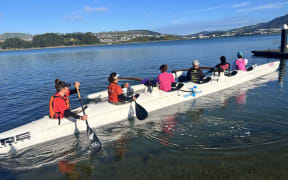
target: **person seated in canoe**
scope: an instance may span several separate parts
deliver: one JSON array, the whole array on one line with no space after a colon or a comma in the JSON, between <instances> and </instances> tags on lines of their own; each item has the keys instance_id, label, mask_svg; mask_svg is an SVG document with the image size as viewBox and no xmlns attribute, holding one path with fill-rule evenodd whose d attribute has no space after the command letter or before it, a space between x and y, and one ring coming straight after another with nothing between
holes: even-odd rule
<instances>
[{"instance_id":1,"label":"person seated in canoe","mask_svg":"<svg viewBox=\"0 0 288 180\"><path fill-rule=\"evenodd\" d=\"M124 95L122 90L121 86L118 85L119 79L119 74L116 73L116 72L112 72L114 73L111 73L108 79L108 80L110 83L108 87L108 92L109 102L116 105L123 104L123 103L128 101L129 102L136 100L136 96L128 97ZM127 83L126 82L123 86L123 88L128 88L130 85Z\"/></svg>"},{"instance_id":2,"label":"person seated in canoe","mask_svg":"<svg viewBox=\"0 0 288 180\"><path fill-rule=\"evenodd\" d=\"M78 115L74 113L70 110L69 97L72 94L78 93L76 89L72 90L69 90L69 88L67 88L71 86L71 84L63 82L58 79L56 79L55 82L56 94L52 96L51 95L49 106L50 106L50 110L49 117L53 119L59 119L59 125L60 123L60 119L64 118L65 117L72 117L76 119L85 120L87 120L87 115L81 116ZM79 82L75 82L74 84L75 88L79 88L80 84Z\"/></svg>"},{"instance_id":3,"label":"person seated in canoe","mask_svg":"<svg viewBox=\"0 0 288 180\"><path fill-rule=\"evenodd\" d=\"M167 72L168 69L168 65L166 64L162 65L161 65L159 69L160 69L161 73L162 74L159 74L157 78L159 83L159 89L166 92L171 91L172 82L173 84L175 81L174 76L172 74Z\"/></svg>"},{"instance_id":4,"label":"person seated in canoe","mask_svg":"<svg viewBox=\"0 0 288 180\"><path fill-rule=\"evenodd\" d=\"M235 60L233 67L233 70L238 70L247 71L246 68L247 63L248 65L248 60L243 58L243 53L241 52L237 52L237 56L238 58L239 59Z\"/></svg>"},{"instance_id":5,"label":"person seated in canoe","mask_svg":"<svg viewBox=\"0 0 288 180\"><path fill-rule=\"evenodd\" d=\"M194 66L188 70L187 75L187 80L195 83L199 83L198 84L202 82L206 82L207 80L207 82L211 79L204 79L204 76L202 71L200 70L199 65L200 64L198 60L194 60L192 64Z\"/></svg>"},{"instance_id":6,"label":"person seated in canoe","mask_svg":"<svg viewBox=\"0 0 288 180\"><path fill-rule=\"evenodd\" d=\"M225 72L226 71L230 71L230 65L231 64L227 63L226 58L225 56L221 56L220 59L220 63L215 66L215 68L216 68L221 71L221 70Z\"/></svg>"}]
</instances>

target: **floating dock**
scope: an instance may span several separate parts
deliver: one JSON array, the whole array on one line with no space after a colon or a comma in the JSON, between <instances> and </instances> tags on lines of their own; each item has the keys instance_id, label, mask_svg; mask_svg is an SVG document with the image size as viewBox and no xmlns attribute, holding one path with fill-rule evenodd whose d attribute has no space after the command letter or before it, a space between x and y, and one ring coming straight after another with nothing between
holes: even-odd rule
<instances>
[{"instance_id":1,"label":"floating dock","mask_svg":"<svg viewBox=\"0 0 288 180\"><path fill-rule=\"evenodd\" d=\"M255 50L251 52L255 55L253 56L258 56L272 58L288 58L288 54L287 39L288 26L285 24L284 23L281 35L281 44L280 49L270 50L271 49L265 50Z\"/></svg>"},{"instance_id":2,"label":"floating dock","mask_svg":"<svg viewBox=\"0 0 288 180\"><path fill-rule=\"evenodd\" d=\"M251 52L255 55L254 56L266 57L271 58L288 58L288 52L282 52L278 49L279 50L275 49L277 50L271 50L267 49L269 50L256 50Z\"/></svg>"}]
</instances>

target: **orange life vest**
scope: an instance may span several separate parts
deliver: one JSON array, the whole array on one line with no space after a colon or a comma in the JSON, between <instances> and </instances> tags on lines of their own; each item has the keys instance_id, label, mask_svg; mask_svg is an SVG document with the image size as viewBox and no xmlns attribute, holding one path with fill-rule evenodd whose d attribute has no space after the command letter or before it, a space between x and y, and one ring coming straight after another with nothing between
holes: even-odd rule
<instances>
[{"instance_id":1,"label":"orange life vest","mask_svg":"<svg viewBox=\"0 0 288 180\"><path fill-rule=\"evenodd\" d=\"M66 95L64 97L58 96L51 96L49 104L49 117L53 119L57 119L65 117L64 116L64 113L65 112L55 112L53 104L55 99L58 98L60 98L64 100L66 104L67 107L70 108L70 104L69 99ZM62 113L63 113L62 115L61 113Z\"/></svg>"}]
</instances>

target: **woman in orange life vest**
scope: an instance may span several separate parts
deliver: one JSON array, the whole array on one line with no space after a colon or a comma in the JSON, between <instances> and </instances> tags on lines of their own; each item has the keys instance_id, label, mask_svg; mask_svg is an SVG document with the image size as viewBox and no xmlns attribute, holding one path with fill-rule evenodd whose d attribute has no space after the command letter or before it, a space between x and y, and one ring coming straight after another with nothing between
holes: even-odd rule
<instances>
[{"instance_id":1,"label":"woman in orange life vest","mask_svg":"<svg viewBox=\"0 0 288 180\"><path fill-rule=\"evenodd\" d=\"M77 93L77 89L71 90L70 91L68 87L72 85L64 82L57 79L55 81L56 94L50 98L50 118L55 119L61 119L65 117L72 117L76 119L85 120L87 120L87 116L86 115L82 116L80 116L70 111L69 96L72 94ZM75 82L74 84L75 88L79 88L80 84L79 82Z\"/></svg>"},{"instance_id":2,"label":"woman in orange life vest","mask_svg":"<svg viewBox=\"0 0 288 180\"><path fill-rule=\"evenodd\" d=\"M108 80L110 83L108 87L108 90L109 102L116 105L122 104L123 102L127 101L131 102L130 101L136 100L136 98L135 96L131 97L126 97L123 93L121 86L118 85L119 79L119 74L116 73L116 72L112 72L114 73L111 73L108 79ZM128 82L123 85L123 88L128 88L129 86Z\"/></svg>"}]
</instances>

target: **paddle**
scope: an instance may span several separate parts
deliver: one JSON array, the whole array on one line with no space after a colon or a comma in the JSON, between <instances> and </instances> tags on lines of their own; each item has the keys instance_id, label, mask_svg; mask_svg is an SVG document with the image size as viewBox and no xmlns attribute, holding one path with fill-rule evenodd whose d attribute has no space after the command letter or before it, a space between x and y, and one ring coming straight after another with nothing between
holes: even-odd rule
<instances>
[{"instance_id":1,"label":"paddle","mask_svg":"<svg viewBox=\"0 0 288 180\"><path fill-rule=\"evenodd\" d=\"M119 77L119 80L127 80L140 81L144 80L145 79L133 77Z\"/></svg>"},{"instance_id":2,"label":"paddle","mask_svg":"<svg viewBox=\"0 0 288 180\"><path fill-rule=\"evenodd\" d=\"M135 102L135 106L136 114L137 119L142 120L146 119L148 117L148 113L145 108L140 105L135 101L137 100L133 101Z\"/></svg>"},{"instance_id":3,"label":"paddle","mask_svg":"<svg viewBox=\"0 0 288 180\"><path fill-rule=\"evenodd\" d=\"M175 89L176 91L177 89L177 91L181 89L184 85L183 83L178 83L178 84Z\"/></svg>"},{"instance_id":4,"label":"paddle","mask_svg":"<svg viewBox=\"0 0 288 180\"><path fill-rule=\"evenodd\" d=\"M94 152L98 152L102 149L102 145L96 134L89 125L88 122L88 120L86 120L87 132L87 134L89 138L90 142L90 146L93 150ZM79 88L76 88L80 104L81 104L82 111L85 116L85 110L83 106L79 90Z\"/></svg>"},{"instance_id":5,"label":"paddle","mask_svg":"<svg viewBox=\"0 0 288 180\"><path fill-rule=\"evenodd\" d=\"M173 70L172 73L182 71L188 71L192 68L187 68L189 69L185 69ZM212 67L199 67L199 69L206 69L210 70Z\"/></svg>"},{"instance_id":6,"label":"paddle","mask_svg":"<svg viewBox=\"0 0 288 180\"><path fill-rule=\"evenodd\" d=\"M148 113L146 109L136 102L136 100L134 100L136 113L136 117L140 120L143 120L147 118L148 117ZM134 97L137 99L139 96L139 94L136 94ZM129 90L129 89L133 89L129 86L128 88L129 91L133 92L133 90Z\"/></svg>"},{"instance_id":7,"label":"paddle","mask_svg":"<svg viewBox=\"0 0 288 180\"><path fill-rule=\"evenodd\" d=\"M218 71L218 72L222 71L222 72L224 71L220 68L219 70L219 68L209 67L199 67L199 69L206 69L210 70L208 71L203 75L205 76L210 73L213 72L214 69L214 72ZM181 71L189 71L191 68L187 69L185 69L173 70L172 73L175 73Z\"/></svg>"}]
</instances>

